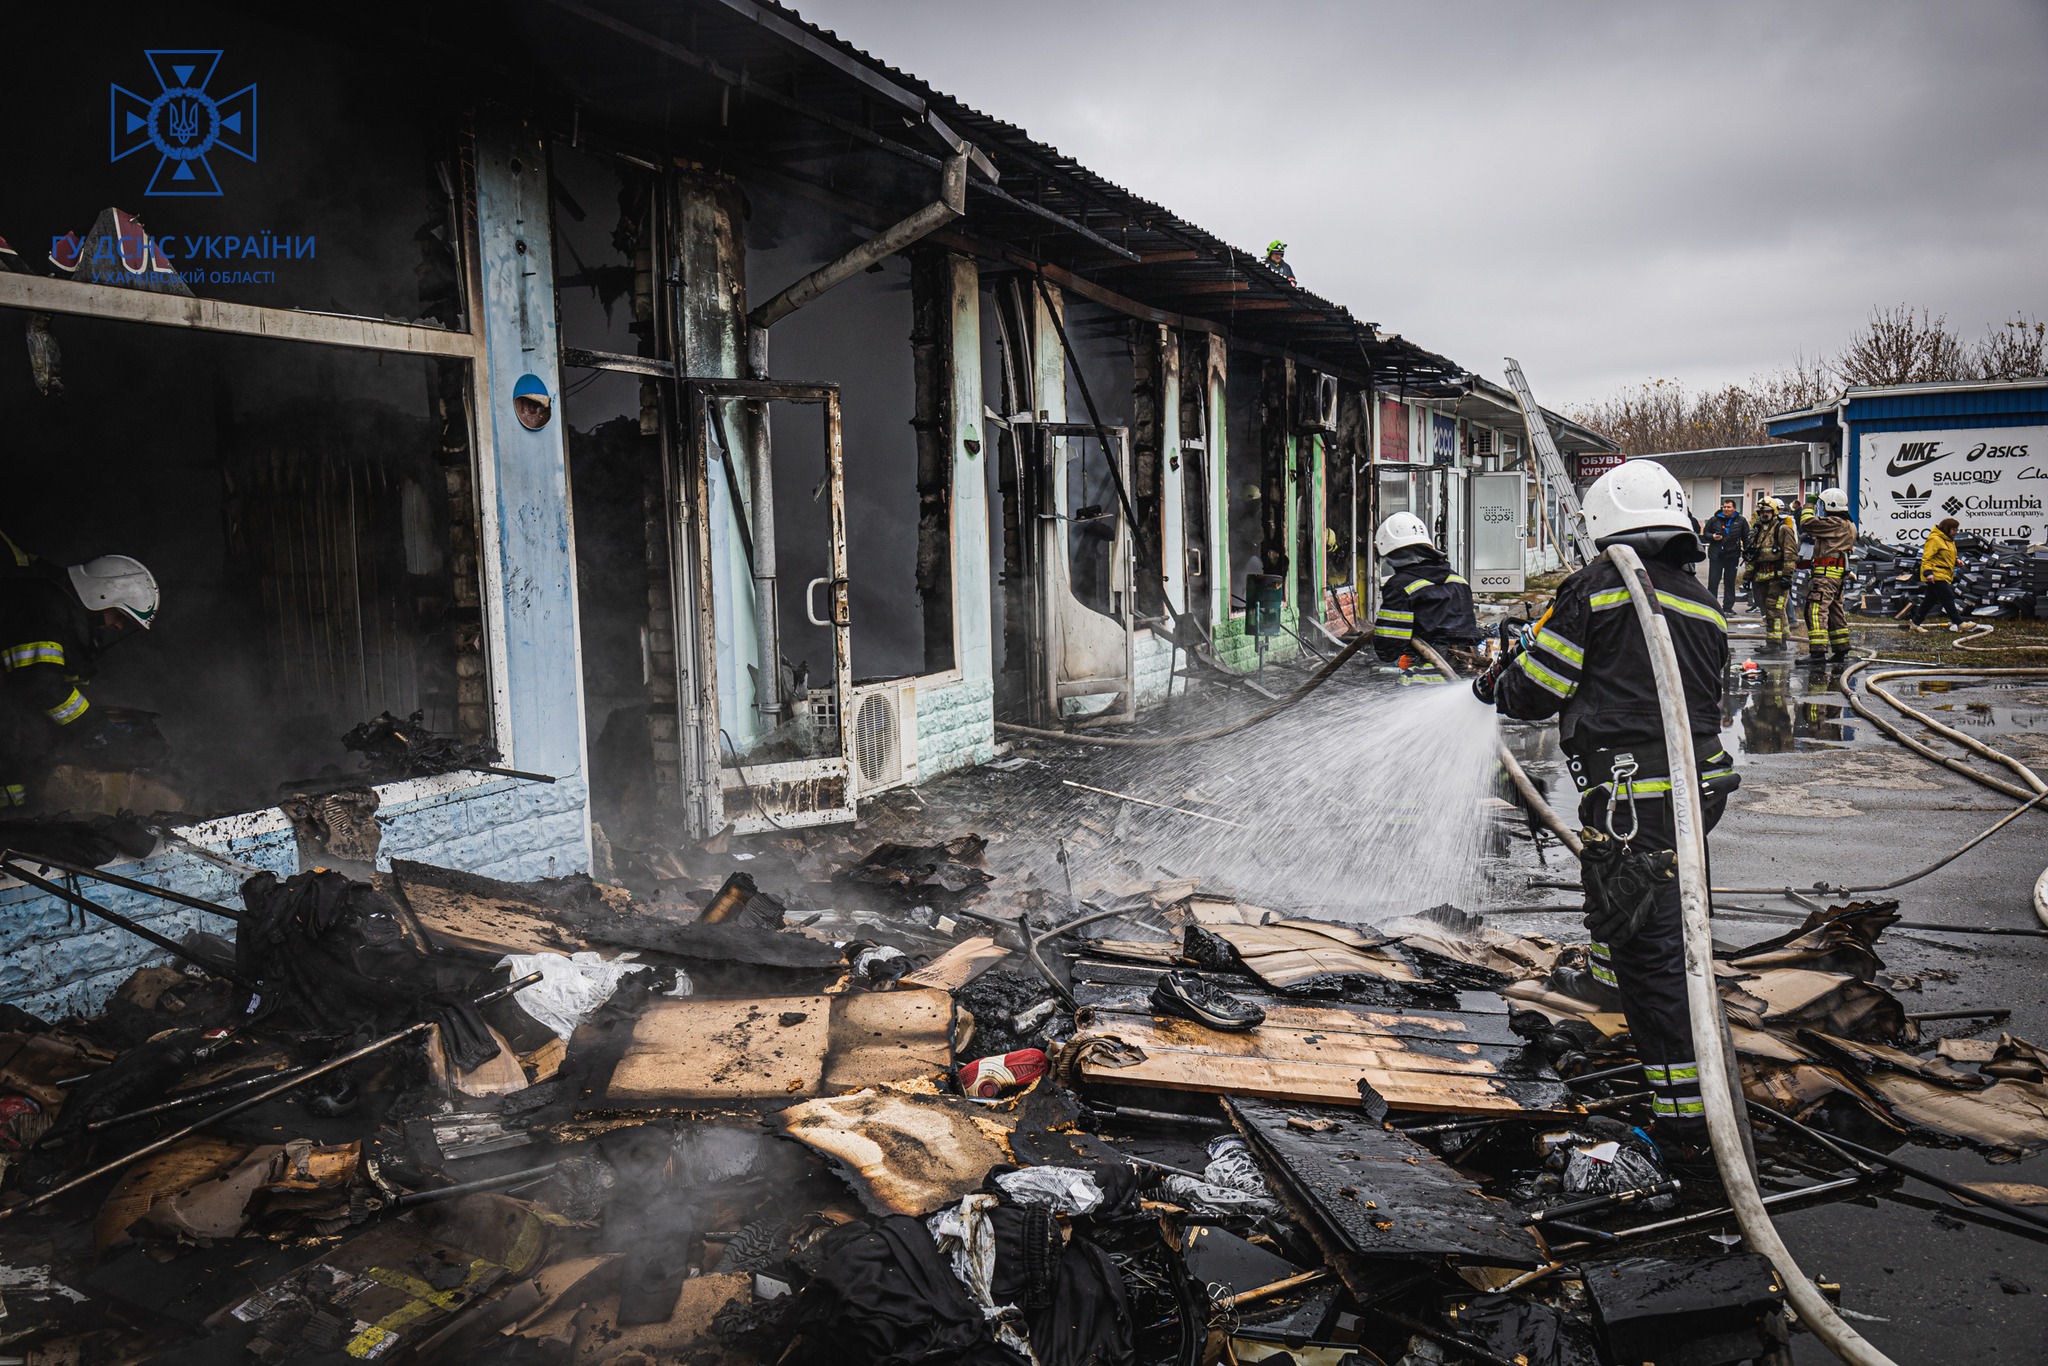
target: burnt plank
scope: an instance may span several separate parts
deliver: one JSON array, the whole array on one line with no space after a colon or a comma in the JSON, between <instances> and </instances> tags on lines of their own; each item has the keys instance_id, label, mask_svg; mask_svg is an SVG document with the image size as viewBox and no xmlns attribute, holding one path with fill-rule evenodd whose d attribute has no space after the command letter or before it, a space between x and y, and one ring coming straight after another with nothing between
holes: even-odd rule
<instances>
[{"instance_id":1,"label":"burnt plank","mask_svg":"<svg viewBox=\"0 0 2048 1366\"><path fill-rule=\"evenodd\" d=\"M1440 1258L1448 1262L1507 1267L1537 1267L1545 1261L1534 1237L1517 1222L1519 1215L1509 1204L1482 1195L1471 1182L1416 1142L1357 1116L1329 1109L1231 1096L1224 1105L1277 1192L1313 1230L1327 1251L1359 1258ZM1313 1122L1300 1129L1289 1125L1294 1118Z\"/></svg>"}]
</instances>

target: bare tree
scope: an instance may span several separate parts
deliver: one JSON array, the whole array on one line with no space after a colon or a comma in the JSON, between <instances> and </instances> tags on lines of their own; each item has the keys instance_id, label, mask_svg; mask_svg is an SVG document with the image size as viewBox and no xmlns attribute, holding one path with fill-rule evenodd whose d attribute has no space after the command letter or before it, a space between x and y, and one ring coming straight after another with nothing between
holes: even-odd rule
<instances>
[{"instance_id":1,"label":"bare tree","mask_svg":"<svg viewBox=\"0 0 2048 1366\"><path fill-rule=\"evenodd\" d=\"M1770 443L1764 420L1773 414L1833 400L1835 389L1824 366L1801 359L1789 368L1707 392L1693 394L1675 379L1653 379L1626 389L1612 398L1573 409L1573 419L1617 441L1625 455L1636 455Z\"/></svg>"},{"instance_id":2,"label":"bare tree","mask_svg":"<svg viewBox=\"0 0 2048 1366\"><path fill-rule=\"evenodd\" d=\"M1970 359L1960 338L1948 328L1946 315L1929 316L1927 309L1901 304L1894 307L1874 309L1864 331L1853 338L1831 365L1838 379L1846 385L1884 386L1972 378Z\"/></svg>"},{"instance_id":3,"label":"bare tree","mask_svg":"<svg viewBox=\"0 0 2048 1366\"><path fill-rule=\"evenodd\" d=\"M1569 409L1571 418L1616 441L1628 456L1770 443L1764 420L1775 414L1832 403L1847 385L1884 386L1935 381L2048 377L2048 324L2022 314L1989 329L1982 342L1966 343L1950 329L1945 316L1903 304L1874 310L1866 326L1831 360L1796 359L1791 366L1715 390L1694 393L1676 379L1658 378L1625 388L1611 398Z\"/></svg>"},{"instance_id":4,"label":"bare tree","mask_svg":"<svg viewBox=\"0 0 2048 1366\"><path fill-rule=\"evenodd\" d=\"M2013 319L1988 329L1986 336L1973 350L1971 369L1977 379L2016 379L2048 376L2048 324L2017 313Z\"/></svg>"}]
</instances>

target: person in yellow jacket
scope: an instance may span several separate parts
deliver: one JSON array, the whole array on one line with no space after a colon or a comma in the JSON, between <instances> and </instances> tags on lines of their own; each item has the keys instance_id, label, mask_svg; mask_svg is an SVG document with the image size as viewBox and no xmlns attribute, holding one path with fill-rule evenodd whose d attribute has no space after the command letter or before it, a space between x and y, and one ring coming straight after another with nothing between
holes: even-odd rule
<instances>
[{"instance_id":1,"label":"person in yellow jacket","mask_svg":"<svg viewBox=\"0 0 2048 1366\"><path fill-rule=\"evenodd\" d=\"M1929 533L1924 545L1920 565L1920 572L1924 587L1923 596L1913 611L1909 630L1925 633L1929 628L1922 624L1933 609L1940 608L1948 615L1950 631L1961 631L1966 624L1962 611L1955 601L1953 586L1957 563L1957 549L1955 538L1959 530L1959 522L1953 517L1943 519Z\"/></svg>"},{"instance_id":2,"label":"person in yellow jacket","mask_svg":"<svg viewBox=\"0 0 2048 1366\"><path fill-rule=\"evenodd\" d=\"M1765 624L1766 650L1782 650L1787 632L1786 605L1798 556L1798 533L1792 518L1782 513L1776 500L1767 496L1759 500L1752 523L1746 558L1758 608Z\"/></svg>"},{"instance_id":3,"label":"person in yellow jacket","mask_svg":"<svg viewBox=\"0 0 2048 1366\"><path fill-rule=\"evenodd\" d=\"M1812 539L1813 549L1806 595L1809 660L1815 664L1846 659L1850 649L1850 629L1844 601L1849 559L1856 543L1857 529L1849 514L1846 492L1837 486L1821 491L1817 508L1807 508L1802 518L1802 530Z\"/></svg>"}]
</instances>

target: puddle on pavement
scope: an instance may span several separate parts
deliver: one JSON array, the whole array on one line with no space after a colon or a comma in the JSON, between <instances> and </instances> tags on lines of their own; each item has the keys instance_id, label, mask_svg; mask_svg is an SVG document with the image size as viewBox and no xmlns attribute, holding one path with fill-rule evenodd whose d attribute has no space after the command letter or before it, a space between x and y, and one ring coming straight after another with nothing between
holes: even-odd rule
<instances>
[{"instance_id":1,"label":"puddle on pavement","mask_svg":"<svg viewBox=\"0 0 2048 1366\"><path fill-rule=\"evenodd\" d=\"M1723 734L1739 755L1775 754L1840 748L1855 743L1861 730L1867 729L1834 690L1837 669L1814 670L1803 661L1735 658L1724 678L1722 710Z\"/></svg>"}]
</instances>

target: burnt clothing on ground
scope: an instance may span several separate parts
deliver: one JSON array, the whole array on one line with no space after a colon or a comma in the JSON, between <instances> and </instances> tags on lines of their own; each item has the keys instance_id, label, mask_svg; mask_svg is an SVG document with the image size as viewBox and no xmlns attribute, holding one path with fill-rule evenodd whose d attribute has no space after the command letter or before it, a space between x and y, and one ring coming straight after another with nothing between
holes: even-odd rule
<instances>
[{"instance_id":1,"label":"burnt clothing on ground","mask_svg":"<svg viewBox=\"0 0 2048 1366\"><path fill-rule=\"evenodd\" d=\"M498 1047L474 1005L449 989L467 983L442 980L444 973L469 976L461 967L427 958L408 939L395 904L376 888L329 870L315 870L282 881L266 871L246 881L241 891L250 915L236 935L237 967L245 978L258 984L249 1012L251 1023L275 1022L330 1034L345 1034L367 1027L384 1029L425 1017L440 1022L442 1046L450 1062L465 1071L496 1055Z\"/></svg>"},{"instance_id":2,"label":"burnt clothing on ground","mask_svg":"<svg viewBox=\"0 0 2048 1366\"><path fill-rule=\"evenodd\" d=\"M1663 728L1650 649L1619 571L1604 557L1566 579L1539 625L1531 645L1502 675L1497 689L1501 712L1525 721L1559 717L1561 742L1568 752L1662 740ZM1685 687L1687 710L1694 735L1712 737L1719 733L1721 680L1729 658L1725 618L1691 570L1656 558L1644 563L1671 633Z\"/></svg>"},{"instance_id":3,"label":"burnt clothing on ground","mask_svg":"<svg viewBox=\"0 0 2048 1366\"><path fill-rule=\"evenodd\" d=\"M1433 547L1412 547L1393 552L1387 558L1394 571L1383 586L1374 626L1374 651L1382 662L1392 663L1408 652L1417 637L1436 647L1472 648L1483 637L1477 623L1469 581L1454 571L1445 556Z\"/></svg>"},{"instance_id":4,"label":"burnt clothing on ground","mask_svg":"<svg viewBox=\"0 0 2048 1366\"><path fill-rule=\"evenodd\" d=\"M49 769L60 746L90 738L99 728L103 716L92 708L79 684L91 678L96 654L90 617L79 603L61 567L39 560L16 566L11 559L6 573L0 575L0 805L23 806Z\"/></svg>"}]
</instances>

